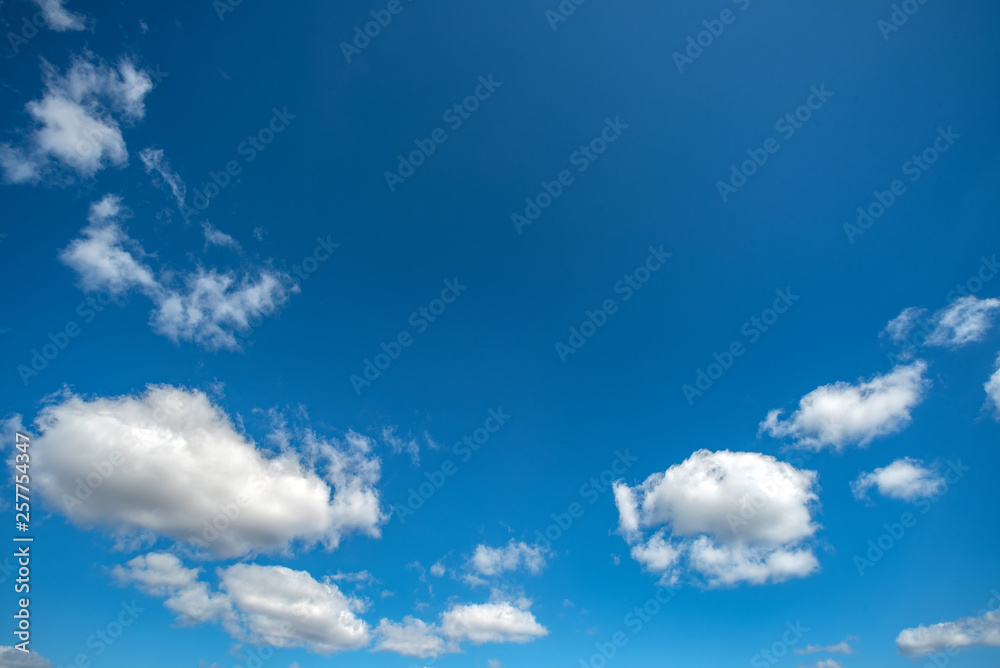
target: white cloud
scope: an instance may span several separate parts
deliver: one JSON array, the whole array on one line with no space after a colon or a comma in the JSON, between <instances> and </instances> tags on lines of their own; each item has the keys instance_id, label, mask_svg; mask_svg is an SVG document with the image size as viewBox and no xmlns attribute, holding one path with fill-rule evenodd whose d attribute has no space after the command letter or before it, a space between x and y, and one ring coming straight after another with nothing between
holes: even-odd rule
<instances>
[{"instance_id":1,"label":"white cloud","mask_svg":"<svg viewBox=\"0 0 1000 668\"><path fill-rule=\"evenodd\" d=\"M41 9L48 25L50 29L60 32L71 31L69 30L77 31L85 29L84 20L84 16L80 14L68 11L64 6L64 0L34 0L35 4Z\"/></svg>"},{"instance_id":2,"label":"white cloud","mask_svg":"<svg viewBox=\"0 0 1000 668\"><path fill-rule=\"evenodd\" d=\"M822 386L802 397L797 410L786 420L780 420L782 410L776 409L769 412L766 419L760 423L760 431L777 438L790 437L796 447L813 450L829 447L839 451L851 443L864 447L874 439L900 431L911 423L911 409L921 402L930 382L923 377L928 365L922 359L911 364L898 366L888 374L860 380L854 385L842 382Z\"/></svg>"},{"instance_id":3,"label":"white cloud","mask_svg":"<svg viewBox=\"0 0 1000 668\"><path fill-rule=\"evenodd\" d=\"M440 577L445 576L446 570L443 564L443 560L439 560L430 567L429 572L432 576L436 577Z\"/></svg>"},{"instance_id":4,"label":"white cloud","mask_svg":"<svg viewBox=\"0 0 1000 668\"><path fill-rule=\"evenodd\" d=\"M490 577L501 575L504 571L515 571L522 568L532 574L538 574L546 565L546 550L542 547L512 540L505 546L496 548L481 544L477 546L467 565L470 570L483 576Z\"/></svg>"},{"instance_id":5,"label":"white cloud","mask_svg":"<svg viewBox=\"0 0 1000 668\"><path fill-rule=\"evenodd\" d=\"M977 617L966 617L953 622L948 622L905 629L896 637L896 644L900 653L909 657L920 657L931 653L949 649L964 650L976 645L991 647L1000 647L1000 612L993 610L984 613Z\"/></svg>"},{"instance_id":6,"label":"white cloud","mask_svg":"<svg viewBox=\"0 0 1000 668\"><path fill-rule=\"evenodd\" d=\"M1000 357L997 358L997 369L984 385L985 390L988 398L987 403L991 403L995 410L995 416L1000 420Z\"/></svg>"},{"instance_id":7,"label":"white cloud","mask_svg":"<svg viewBox=\"0 0 1000 668\"><path fill-rule=\"evenodd\" d=\"M815 663L806 665L804 664L800 664L799 668L843 668L843 665L838 661L829 657L828 659L822 660Z\"/></svg>"},{"instance_id":8,"label":"white cloud","mask_svg":"<svg viewBox=\"0 0 1000 668\"><path fill-rule=\"evenodd\" d=\"M684 572L703 578L708 586L728 586L744 582L760 584L807 576L819 568L817 559L806 543L818 529L811 516L817 500L815 472L801 470L762 453L698 450L685 461L648 477L643 483L633 488L622 482L615 483L614 492L622 533L632 547L632 557L646 568L672 583ZM654 532L647 540L642 533L650 528Z\"/></svg>"},{"instance_id":9,"label":"white cloud","mask_svg":"<svg viewBox=\"0 0 1000 668\"><path fill-rule=\"evenodd\" d=\"M231 236L219 230L213 226L208 221L202 224L206 246L213 246L228 247L238 252L242 250L240 244Z\"/></svg>"},{"instance_id":10,"label":"white cloud","mask_svg":"<svg viewBox=\"0 0 1000 668\"><path fill-rule=\"evenodd\" d=\"M165 605L178 614L179 623L219 622L234 639L282 648L303 647L314 653L325 654L366 646L370 640L370 628L356 614L364 609L364 603L358 599L346 596L333 584L317 582L309 573L280 566L265 566L241 563L219 570L220 591L210 592L208 584L198 580L199 570L185 568L175 556L164 553L153 553L130 560L125 567L117 566L112 573L121 583L134 583L145 592L165 598Z\"/></svg>"},{"instance_id":11,"label":"white cloud","mask_svg":"<svg viewBox=\"0 0 1000 668\"><path fill-rule=\"evenodd\" d=\"M982 341L992 325L992 318L1000 308L1000 299L988 299L980 300L971 295L959 299L934 315L936 326L928 338L928 345L959 347L969 343Z\"/></svg>"},{"instance_id":12,"label":"white cloud","mask_svg":"<svg viewBox=\"0 0 1000 668\"><path fill-rule=\"evenodd\" d=\"M0 165L8 183L36 182L52 171L52 160L88 179L109 165L121 167L127 164L128 154L119 123L133 123L144 118L144 99L153 87L150 77L136 68L131 60L124 57L113 67L89 54L74 59L65 75L60 75L51 64L43 61L44 92L41 99L29 102L25 108L36 124L22 147L0 144Z\"/></svg>"},{"instance_id":13,"label":"white cloud","mask_svg":"<svg viewBox=\"0 0 1000 668\"><path fill-rule=\"evenodd\" d=\"M862 473L850 486L856 499L861 500L866 499L870 489L876 487L883 496L910 502L920 498L932 497L940 493L945 486L945 479L936 471L925 466L922 461L906 457L892 462L889 466L875 469L872 473Z\"/></svg>"},{"instance_id":14,"label":"white cloud","mask_svg":"<svg viewBox=\"0 0 1000 668\"><path fill-rule=\"evenodd\" d=\"M442 615L441 627L444 635L454 641L468 640L476 644L504 642L525 643L547 635L548 631L542 626L528 610L517 607L509 602L502 601L482 604L456 605Z\"/></svg>"},{"instance_id":15,"label":"white cloud","mask_svg":"<svg viewBox=\"0 0 1000 668\"><path fill-rule=\"evenodd\" d=\"M406 453L410 456L413 463L418 464L420 460L419 451L419 444L413 438L402 438L397 435L395 427L385 427L382 431L382 438L390 447L394 454Z\"/></svg>"},{"instance_id":16,"label":"white cloud","mask_svg":"<svg viewBox=\"0 0 1000 668\"><path fill-rule=\"evenodd\" d=\"M150 319L153 330L175 341L191 341L211 350L239 350L242 346L235 333L248 329L254 322L277 311L299 289L288 274L260 268L255 274L199 268L186 274L165 268L158 278L144 259L151 255L125 232L120 222L130 214L117 196L107 195L91 206L88 226L60 254L59 259L78 273L81 286L85 291L106 290L115 295L123 295L134 289L146 295L155 305Z\"/></svg>"},{"instance_id":17,"label":"white cloud","mask_svg":"<svg viewBox=\"0 0 1000 668\"><path fill-rule=\"evenodd\" d=\"M797 655L807 655L815 653L841 653L849 655L854 653L854 649L850 645L850 640L857 640L858 638L854 636L849 636L848 638L834 645L826 646L822 646L810 644L803 648L797 648L793 649L793 653Z\"/></svg>"},{"instance_id":18,"label":"white cloud","mask_svg":"<svg viewBox=\"0 0 1000 668\"><path fill-rule=\"evenodd\" d=\"M442 637L440 628L424 622L411 616L406 616L401 624L396 624L386 619L382 619L374 632L376 639L375 650L393 652L406 656L421 658L434 658L446 653L459 651L457 645L448 642Z\"/></svg>"},{"instance_id":19,"label":"white cloud","mask_svg":"<svg viewBox=\"0 0 1000 668\"><path fill-rule=\"evenodd\" d=\"M289 448L278 456L266 456L243 434L237 431L228 415L201 392L158 385L137 396L86 399L70 394L42 410L35 422L40 434L33 442L34 482L47 501L80 526L104 526L125 539L155 534L204 549L221 558L287 549L293 541L336 548L342 536L355 531L378 537L384 518L375 484L379 481L380 463L364 440L350 435L342 442L328 442L307 431L300 439L306 453L301 457ZM121 461L95 486L80 483L95 472L95 463Z\"/></svg>"},{"instance_id":20,"label":"white cloud","mask_svg":"<svg viewBox=\"0 0 1000 668\"><path fill-rule=\"evenodd\" d=\"M912 331L926 312L926 309L917 307L909 307L900 312L897 316L888 323L883 333L888 335L893 342L898 344L906 341Z\"/></svg>"},{"instance_id":21,"label":"white cloud","mask_svg":"<svg viewBox=\"0 0 1000 668\"><path fill-rule=\"evenodd\" d=\"M52 668L52 664L40 655L32 651L26 653L9 646L0 646L0 665L4 668Z\"/></svg>"},{"instance_id":22,"label":"white cloud","mask_svg":"<svg viewBox=\"0 0 1000 668\"><path fill-rule=\"evenodd\" d=\"M145 148L141 151L139 156L148 174L154 177L154 182L162 181L171 190L179 208L184 209L186 197L186 186L178 173L172 170L162 149Z\"/></svg>"}]
</instances>

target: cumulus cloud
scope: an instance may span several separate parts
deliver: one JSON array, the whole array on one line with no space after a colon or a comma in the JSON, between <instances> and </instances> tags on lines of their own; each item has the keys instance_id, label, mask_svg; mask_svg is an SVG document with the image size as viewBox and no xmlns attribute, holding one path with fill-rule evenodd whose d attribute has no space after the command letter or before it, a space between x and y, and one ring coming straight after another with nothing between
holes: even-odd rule
<instances>
[{"instance_id":1,"label":"cumulus cloud","mask_svg":"<svg viewBox=\"0 0 1000 668\"><path fill-rule=\"evenodd\" d=\"M77 31L85 29L84 20L84 16L80 14L67 10L64 5L64 0L34 0L35 4L42 10L45 19L49 28L55 31L61 32L70 31Z\"/></svg>"},{"instance_id":2,"label":"cumulus cloud","mask_svg":"<svg viewBox=\"0 0 1000 668\"><path fill-rule=\"evenodd\" d=\"M905 629L896 637L896 644L900 654L913 658L924 656L931 653L949 649L964 650L977 645L989 647L1000 647L1000 612L993 609L975 617L966 617L953 622L947 622Z\"/></svg>"},{"instance_id":3,"label":"cumulus cloud","mask_svg":"<svg viewBox=\"0 0 1000 668\"><path fill-rule=\"evenodd\" d=\"M633 488L622 482L614 484L614 494L619 513L620 531L632 547L632 558L671 584L686 573L710 586L727 586L743 583L762 584L806 576L818 569L818 562L807 542L819 528L811 516L817 502L817 473L801 470L762 453L698 450L685 461L653 475ZM654 532L647 539L646 530Z\"/></svg>"},{"instance_id":4,"label":"cumulus cloud","mask_svg":"<svg viewBox=\"0 0 1000 668\"><path fill-rule=\"evenodd\" d=\"M86 399L70 393L41 411L35 423L40 434L33 443L34 482L47 501L80 527L105 527L124 540L159 535L225 558L288 549L293 542L335 549L343 536L355 531L377 537L385 518L375 486L380 477L380 462L372 453L370 443L355 435L341 441L327 441L309 432L300 435L301 455L290 449L269 457L235 427L228 415L201 391L152 385L141 395ZM95 474L98 484L89 484Z\"/></svg>"},{"instance_id":5,"label":"cumulus cloud","mask_svg":"<svg viewBox=\"0 0 1000 668\"><path fill-rule=\"evenodd\" d=\"M475 644L507 642L526 643L549 634L529 611L506 601L481 604L456 605L442 615L441 628L445 636L456 641L467 640Z\"/></svg>"},{"instance_id":6,"label":"cumulus cloud","mask_svg":"<svg viewBox=\"0 0 1000 668\"><path fill-rule=\"evenodd\" d=\"M392 652L407 656L421 658L434 658L446 653L457 652L458 648L455 643L447 641L442 635L440 628L408 615L401 623L397 624L386 619L382 619L374 632L376 640L375 650Z\"/></svg>"},{"instance_id":7,"label":"cumulus cloud","mask_svg":"<svg viewBox=\"0 0 1000 668\"><path fill-rule=\"evenodd\" d=\"M765 432L776 438L791 438L795 447L811 450L820 450L826 447L839 451L849 445L866 446L876 438L893 434L905 428L912 421L911 410L922 401L930 382L923 377L928 365L922 359L909 364L897 366L889 373L853 384L842 382L822 386L802 397L797 410L785 420L781 420L782 409L773 409L760 424L760 432Z\"/></svg>"},{"instance_id":8,"label":"cumulus cloud","mask_svg":"<svg viewBox=\"0 0 1000 668\"><path fill-rule=\"evenodd\" d=\"M946 485L945 479L936 470L926 467L922 461L906 457L895 461L888 466L876 469L869 473L862 473L850 486L856 499L861 500L866 499L870 490L874 487L884 496L909 502L922 498L932 497L940 493Z\"/></svg>"},{"instance_id":9,"label":"cumulus cloud","mask_svg":"<svg viewBox=\"0 0 1000 668\"><path fill-rule=\"evenodd\" d=\"M138 70L129 58L123 57L115 67L89 54L74 58L65 74L61 74L50 64L43 60L42 71L45 89L41 99L29 102L25 107L35 124L28 134L22 146L0 144L0 166L8 183L35 183L54 170L54 163L88 179L109 165L120 167L127 165L128 155L120 123L131 124L143 118L145 113L144 98L152 89L151 79L145 72Z\"/></svg>"},{"instance_id":10,"label":"cumulus cloud","mask_svg":"<svg viewBox=\"0 0 1000 668\"><path fill-rule=\"evenodd\" d=\"M179 174L171 168L162 149L154 149L150 147L142 150L139 155L147 173L153 177L154 182L166 185L170 190L177 202L178 207L183 210L185 206L186 194L186 187Z\"/></svg>"},{"instance_id":11,"label":"cumulus cloud","mask_svg":"<svg viewBox=\"0 0 1000 668\"><path fill-rule=\"evenodd\" d=\"M155 303L149 320L154 330L176 342L191 341L210 350L238 350L242 347L235 333L247 330L251 323L280 309L299 288L287 274L266 269L241 274L200 267L186 274L166 268L156 275L145 259L151 255L125 231L122 223L130 214L118 196L108 195L91 205L87 228L58 255L61 261L77 273L81 288L87 291L106 290L115 295L124 295L136 289Z\"/></svg>"},{"instance_id":12,"label":"cumulus cloud","mask_svg":"<svg viewBox=\"0 0 1000 668\"><path fill-rule=\"evenodd\" d=\"M177 557L164 553L152 553L134 559L114 569L112 574L122 583L133 583L148 594L165 598L165 605L178 614L178 623L219 622L232 637L238 640L284 648L303 647L314 653L327 654L366 646L370 640L370 628L355 614L364 610L364 602L344 595L334 584L316 581L309 573L280 566L264 566L242 563L218 570L220 591L211 592L208 583L198 580L199 570L185 568Z\"/></svg>"},{"instance_id":13,"label":"cumulus cloud","mask_svg":"<svg viewBox=\"0 0 1000 668\"><path fill-rule=\"evenodd\" d=\"M477 546L473 555L469 560L467 566L471 571L485 577L492 577L500 575L506 571L515 571L523 569L532 574L537 574L546 566L546 550L542 547L512 540L505 546L496 548L481 544Z\"/></svg>"},{"instance_id":14,"label":"cumulus cloud","mask_svg":"<svg viewBox=\"0 0 1000 668\"><path fill-rule=\"evenodd\" d=\"M4 668L52 668L52 664L46 659L34 651L24 652L10 646L0 646L0 665Z\"/></svg>"},{"instance_id":15,"label":"cumulus cloud","mask_svg":"<svg viewBox=\"0 0 1000 668\"><path fill-rule=\"evenodd\" d=\"M906 308L888 324L884 332L895 344L902 344L912 339L912 345L933 346L958 348L967 344L983 340L992 326L993 318L1000 308L1000 300L994 298L979 299L972 294L960 298L925 319L926 309L915 307ZM921 331L915 331L919 326Z\"/></svg>"}]
</instances>

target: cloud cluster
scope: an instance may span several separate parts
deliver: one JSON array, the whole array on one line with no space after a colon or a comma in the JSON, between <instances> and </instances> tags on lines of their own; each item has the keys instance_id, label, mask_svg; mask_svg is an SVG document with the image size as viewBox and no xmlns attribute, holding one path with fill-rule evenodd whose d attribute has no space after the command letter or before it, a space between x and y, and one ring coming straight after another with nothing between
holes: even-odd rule
<instances>
[{"instance_id":1,"label":"cloud cluster","mask_svg":"<svg viewBox=\"0 0 1000 668\"><path fill-rule=\"evenodd\" d=\"M276 456L267 456L234 427L232 420L201 391L160 386L150 387L142 395L89 399L70 394L42 410L35 422L40 433L33 443L34 483L53 508L58 508L76 525L106 527L123 539L161 536L198 547L221 558L287 549L293 541L336 548L342 536L355 532L377 537L385 517L376 488L381 466L368 441L356 435L341 442L328 442L309 432L301 435L302 456L290 448ZM97 486L88 483L88 476L102 469ZM122 462L108 471L108 461Z\"/></svg>"},{"instance_id":2,"label":"cloud cluster","mask_svg":"<svg viewBox=\"0 0 1000 668\"><path fill-rule=\"evenodd\" d=\"M821 386L802 397L797 410L785 420L781 419L782 409L773 409L760 424L760 430L776 438L791 438L795 447L810 450L820 450L827 447L839 451L849 445L865 446L876 438L892 434L904 429L911 421L911 410L923 400L930 382L923 377L928 366L922 359L909 364L897 366L888 374L875 376L868 380L859 380L857 384L842 382Z\"/></svg>"},{"instance_id":3,"label":"cloud cluster","mask_svg":"<svg viewBox=\"0 0 1000 668\"><path fill-rule=\"evenodd\" d=\"M920 657L931 653L949 649L964 650L976 645L991 647L1000 647L1000 611L990 610L976 617L966 617L953 622L947 622L905 629L896 637L896 644L900 653L908 657Z\"/></svg>"},{"instance_id":4,"label":"cloud cluster","mask_svg":"<svg viewBox=\"0 0 1000 668\"><path fill-rule=\"evenodd\" d=\"M34 183L54 171L56 164L88 179L109 165L120 167L127 165L128 155L120 124L132 124L143 118L145 113L144 98L152 89L152 79L125 56L114 67L89 53L73 59L65 74L61 74L48 62L42 61L42 73L45 88L41 99L31 101L24 107L35 123L20 147L0 143L0 166L8 183ZM60 21L59 2L43 2L42 6L50 20ZM70 15L63 12L63 19Z\"/></svg>"},{"instance_id":5,"label":"cloud cluster","mask_svg":"<svg viewBox=\"0 0 1000 668\"><path fill-rule=\"evenodd\" d=\"M992 326L993 317L1000 309L1000 299L979 299L971 294L960 298L925 319L926 309L915 307L906 308L888 324L884 331L894 343L901 344L913 337L915 345L921 333L923 337L922 345L956 348L975 342L982 341ZM922 332L913 332L919 326Z\"/></svg>"},{"instance_id":6,"label":"cloud cluster","mask_svg":"<svg viewBox=\"0 0 1000 668\"><path fill-rule=\"evenodd\" d=\"M158 276L145 260L151 255L124 230L123 223L129 215L120 198L110 194L91 205L87 227L60 254L61 261L77 273L81 287L86 291L106 290L116 297L136 290L148 297L155 304L149 320L154 330L175 342L192 341L210 350L239 350L240 344L235 333L250 326L251 322L275 312L299 289L288 274L260 268L255 274L199 268L186 274L165 268Z\"/></svg>"},{"instance_id":7,"label":"cloud cluster","mask_svg":"<svg viewBox=\"0 0 1000 668\"><path fill-rule=\"evenodd\" d=\"M895 461L888 466L876 469L869 473L863 473L850 485L856 500L868 499L868 492L874 487L884 496L909 502L922 498L929 498L937 495L946 487L946 482L943 476L934 469L926 467L922 461L906 457Z\"/></svg>"},{"instance_id":8,"label":"cloud cluster","mask_svg":"<svg viewBox=\"0 0 1000 668\"><path fill-rule=\"evenodd\" d=\"M538 574L546 565L546 551L544 547L511 540L505 547L491 547L485 544L478 545L475 550L467 565L468 569L474 573L486 577L492 577L500 575L506 571L516 571L522 568L532 574Z\"/></svg>"},{"instance_id":9,"label":"cloud cluster","mask_svg":"<svg viewBox=\"0 0 1000 668\"><path fill-rule=\"evenodd\" d=\"M811 515L818 501L816 472L801 470L762 453L700 450L681 463L648 477L641 485L630 487L621 481L614 484L614 494L620 521L620 531L632 547L632 556L647 569L671 583L686 573L703 580L709 586L729 586L741 583L760 584L807 576L818 569L818 562L807 542L818 529Z\"/></svg>"}]
</instances>

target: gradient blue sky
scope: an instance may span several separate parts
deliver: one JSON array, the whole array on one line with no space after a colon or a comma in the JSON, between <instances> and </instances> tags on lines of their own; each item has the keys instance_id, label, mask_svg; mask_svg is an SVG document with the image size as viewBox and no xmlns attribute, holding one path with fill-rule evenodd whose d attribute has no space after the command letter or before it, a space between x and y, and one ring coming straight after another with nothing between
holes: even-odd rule
<instances>
[{"instance_id":1,"label":"gradient blue sky","mask_svg":"<svg viewBox=\"0 0 1000 668\"><path fill-rule=\"evenodd\" d=\"M379 461L380 538L349 531L335 550L300 543L228 557L195 555L167 535L138 549L116 549L111 528L73 520L59 503L57 475L33 501L32 648L55 666L68 666L83 652L98 666L246 666L255 638L212 622L181 626L160 597L115 576L115 567L150 552L173 554L218 589L217 570L242 562L325 575L368 571L375 583L335 582L342 592L369 600L358 616L370 628L411 615L432 624L456 606L508 601L547 631L529 642L461 642L460 652L422 658L361 648L326 654L293 639L264 665L463 666L581 666L619 631L628 639L606 665L750 666L797 621L809 629L792 647L850 645L854 653L786 654L770 666L799 666L832 658L851 668L924 665L901 655L895 639L905 629L977 616L999 592L1000 523L993 509L1000 458L994 409L984 385L995 371L1000 338L987 324L1000 277L972 286L987 323L968 341L919 346L907 359L883 329L906 308L922 306L934 327L999 247L998 6L984 1L929 1L886 39L878 24L893 13L891 2L586 2L554 30L545 16L558 2L410 3L348 64L340 45L387 3L242 3L220 16L210 0L169 5L67 1L81 25L40 30L24 43L3 39L0 143L38 174L18 183L6 161L3 187L2 419L18 415L41 449L62 450L34 421L45 406L65 408L68 391L90 402L143 393L149 384L206 394L250 444L276 452L275 424L287 423L294 454L308 431L342 444L350 431L371 439L370 459ZM633 560L612 490L580 492L626 451L636 460L612 477L632 487L703 450L758 453L818 474L810 518L820 527L805 542L819 564L811 573L774 582L713 586L681 569L672 600L635 631L625 616L655 595L662 576ZM121 58L162 79L140 95L141 118L85 99L80 108L120 128L128 160L99 160L92 172L38 149L29 104L46 96L45 63L64 74L75 61L120 66ZM158 295L197 269L283 277L287 298L235 345L215 345L197 333L172 339L149 324ZM804 458L801 434L779 437L759 428L773 408L788 418L811 391L839 382L857 384L926 360L918 396L900 411ZM86 322L87 268L65 259L96 201L116 202L129 256L156 274L157 287L126 282L110 305ZM970 470L932 498L928 509L872 490L867 503L851 494L858 476L909 457L942 474L958 459ZM158 148L186 188L185 206L232 160L241 172L205 208L185 217L163 179L145 170L139 152ZM512 541L540 551L544 565L469 582L476 546L502 549ZM448 138L393 192L383 175L438 127ZM86 640L134 599L146 611L98 658ZM854 559L907 511L918 521L862 576ZM717 184L771 137L778 150L724 202ZM550 206L520 231L510 218L567 169L572 180ZM359 393L350 379L405 330L413 342ZM703 394L689 401L683 389L736 341L746 350ZM616 312L564 362L555 348L610 298ZM898 178L907 188L869 229L853 237L844 229ZM680 73L673 57L725 9L733 21ZM449 459L458 469L413 515L400 520L398 506ZM483 425L493 408L511 416L467 462L452 448ZM35 375L18 371L72 320L81 331ZM903 165L949 129L959 136L915 182ZM790 137L774 125L821 87L833 93ZM481 77L500 84L456 129L442 114L477 90ZM269 124L277 108L294 117L251 162L243 141ZM39 7L25 0L0 4L5 33L19 34ZM583 514L546 549L535 534L578 502ZM466 287L426 329L415 314L441 296L448 280ZM972 646L949 661L966 668L995 666L1000 648ZM652 248L672 255L631 293L619 282L645 264ZM775 303L777 290L798 297L766 332L751 323ZM608 125L625 124L595 161L576 154ZM303 280L298 269L319 241L340 246ZM0 609L12 615L16 596L4 583Z\"/></svg>"}]
</instances>

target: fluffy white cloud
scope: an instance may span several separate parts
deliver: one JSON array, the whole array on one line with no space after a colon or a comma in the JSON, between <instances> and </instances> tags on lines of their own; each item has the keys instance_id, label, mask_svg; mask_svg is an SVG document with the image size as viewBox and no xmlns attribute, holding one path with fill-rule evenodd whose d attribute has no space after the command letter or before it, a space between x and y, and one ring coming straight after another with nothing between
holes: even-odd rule
<instances>
[{"instance_id":1,"label":"fluffy white cloud","mask_svg":"<svg viewBox=\"0 0 1000 668\"><path fill-rule=\"evenodd\" d=\"M186 197L186 186L178 173L172 170L162 149L145 148L138 154L148 174L154 177L154 182L162 182L170 189L180 209L184 209Z\"/></svg>"},{"instance_id":2,"label":"fluffy white cloud","mask_svg":"<svg viewBox=\"0 0 1000 668\"><path fill-rule=\"evenodd\" d=\"M232 271L207 270L201 267L187 274L166 269L157 277L144 258L151 256L125 232L121 222L130 215L118 196L108 195L91 206L88 226L60 254L60 260L77 273L82 288L87 291L106 290L115 296L137 290L147 296L155 305L150 320L154 330L175 342L192 341L210 350L237 350L242 347L235 334L250 327L252 322L276 312L299 289L288 274L262 269L255 274L239 275Z\"/></svg>"},{"instance_id":3,"label":"fluffy white cloud","mask_svg":"<svg viewBox=\"0 0 1000 668\"><path fill-rule=\"evenodd\" d=\"M421 658L434 658L446 653L459 651L456 644L446 641L438 627L424 622L411 616L406 616L401 624L394 623L386 619L382 619L375 630L376 643L375 650L393 652L406 656Z\"/></svg>"},{"instance_id":4,"label":"fluffy white cloud","mask_svg":"<svg viewBox=\"0 0 1000 668\"><path fill-rule=\"evenodd\" d=\"M802 397L797 410L786 420L781 420L782 409L771 410L760 426L760 431L777 438L790 437L796 447L812 450L830 447L838 451L851 444L865 446L874 439L900 431L911 422L911 409L921 402L930 383L923 377L928 365L922 360L918 360L908 365L897 366L888 374L860 380L854 385L842 382L822 386Z\"/></svg>"},{"instance_id":5,"label":"fluffy white cloud","mask_svg":"<svg viewBox=\"0 0 1000 668\"><path fill-rule=\"evenodd\" d=\"M0 166L8 183L36 182L52 170L53 160L87 179L109 165L124 166L129 159L119 122L132 123L144 118L144 99L153 87L150 77L136 67L130 59L123 57L115 68L89 54L74 59L64 75L59 74L53 66L43 61L43 79L46 87L41 99L29 102L25 108L36 124L22 147L0 144Z\"/></svg>"},{"instance_id":6,"label":"fluffy white cloud","mask_svg":"<svg viewBox=\"0 0 1000 668\"><path fill-rule=\"evenodd\" d=\"M818 561L806 542L818 529L811 516L817 501L815 472L801 470L762 453L701 450L664 472L653 474L635 488L618 481L613 487L622 533L632 546L632 556L650 571L662 574L667 581L675 581L684 570L703 578L709 586L726 586L744 582L759 584L806 576L818 569ZM655 531L647 540L644 530Z\"/></svg>"},{"instance_id":7,"label":"fluffy white cloud","mask_svg":"<svg viewBox=\"0 0 1000 668\"><path fill-rule=\"evenodd\" d=\"M829 657L828 659L822 660L815 663L806 665L804 664L800 664L799 668L843 668L843 665L838 661Z\"/></svg>"},{"instance_id":8,"label":"fluffy white cloud","mask_svg":"<svg viewBox=\"0 0 1000 668\"><path fill-rule=\"evenodd\" d=\"M85 28L83 15L67 10L64 6L64 0L34 0L35 3L42 11L49 28L59 32L83 30Z\"/></svg>"},{"instance_id":9,"label":"fluffy white cloud","mask_svg":"<svg viewBox=\"0 0 1000 668\"><path fill-rule=\"evenodd\" d=\"M477 644L504 642L525 643L549 634L547 629L538 623L534 616L527 610L506 601L481 604L456 605L442 615L441 628L444 636L456 641L467 640Z\"/></svg>"},{"instance_id":10,"label":"fluffy white cloud","mask_svg":"<svg viewBox=\"0 0 1000 668\"><path fill-rule=\"evenodd\" d=\"M946 485L945 479L936 471L925 466L922 461L906 457L892 462L889 466L876 469L869 473L863 473L850 485L855 498L861 500L866 498L870 489L874 487L884 496L910 502L920 498L927 498L937 495Z\"/></svg>"},{"instance_id":11,"label":"fluffy white cloud","mask_svg":"<svg viewBox=\"0 0 1000 668\"><path fill-rule=\"evenodd\" d=\"M224 557L283 550L296 540L308 545L321 542L329 549L336 548L342 536L355 530L376 537L385 518L375 486L379 479L380 461L371 454L371 443L356 435L332 444L308 432L301 437L306 461L289 448L276 456L267 456L235 428L230 418L202 392L161 386L148 388L143 395L86 399L70 394L42 410L35 422L40 433L33 443L34 482L47 500L80 526L105 526L123 538L161 535Z\"/></svg>"},{"instance_id":12,"label":"fluffy white cloud","mask_svg":"<svg viewBox=\"0 0 1000 668\"><path fill-rule=\"evenodd\" d=\"M983 340L991 327L993 318L1000 308L1000 300L993 298L981 300L971 294L960 298L925 319L926 309L914 307L904 309L897 317L890 321L884 331L894 343L902 344L912 337L913 345L939 346L955 348ZM913 333L919 325L922 331Z\"/></svg>"},{"instance_id":13,"label":"fluffy white cloud","mask_svg":"<svg viewBox=\"0 0 1000 668\"><path fill-rule=\"evenodd\" d=\"M995 416L1000 420L1000 357L998 357L997 364L997 369L984 385L985 390L988 398L988 403L992 404L995 410Z\"/></svg>"},{"instance_id":14,"label":"fluffy white cloud","mask_svg":"<svg viewBox=\"0 0 1000 668\"><path fill-rule=\"evenodd\" d=\"M26 653L9 646L0 646L0 665L4 668L52 668L52 664L46 659L35 652L31 651Z\"/></svg>"},{"instance_id":15,"label":"fluffy white cloud","mask_svg":"<svg viewBox=\"0 0 1000 668\"><path fill-rule=\"evenodd\" d=\"M962 650L977 645L992 647L1000 647L1000 612L993 610L976 617L966 617L953 622L940 623L927 626L922 625L904 630L896 637L896 644L900 653L909 657L918 657L948 649Z\"/></svg>"},{"instance_id":16,"label":"fluffy white cloud","mask_svg":"<svg viewBox=\"0 0 1000 668\"><path fill-rule=\"evenodd\" d=\"M309 573L280 566L265 566L241 563L219 570L220 591L211 592L208 583L199 580L199 570L185 568L175 556L164 553L152 553L134 559L112 571L121 583L133 583L147 593L165 598L165 605L178 614L179 623L219 622L235 639L278 647L303 647L314 653L323 654L366 646L370 640L370 628L356 614L364 609L364 603L358 599L345 596L334 584L317 582Z\"/></svg>"},{"instance_id":17,"label":"fluffy white cloud","mask_svg":"<svg viewBox=\"0 0 1000 668\"><path fill-rule=\"evenodd\" d=\"M473 555L468 562L468 568L472 571L486 577L491 577L499 575L506 571L515 571L521 568L533 574L539 573L546 566L546 550L542 547L512 540L505 546L496 548L481 544L477 546Z\"/></svg>"}]
</instances>

